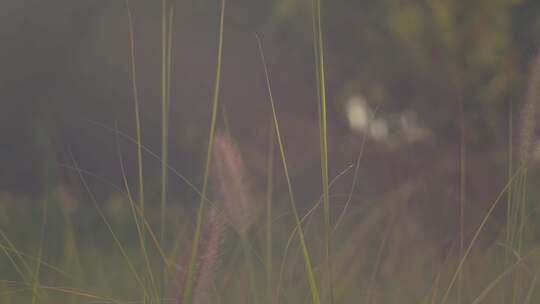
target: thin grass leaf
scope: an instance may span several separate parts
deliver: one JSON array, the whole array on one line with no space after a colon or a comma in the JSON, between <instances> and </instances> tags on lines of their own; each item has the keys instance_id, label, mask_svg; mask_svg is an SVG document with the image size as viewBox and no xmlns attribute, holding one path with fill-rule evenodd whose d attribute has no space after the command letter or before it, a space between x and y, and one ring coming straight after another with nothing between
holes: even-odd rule
<instances>
[{"instance_id":1,"label":"thin grass leaf","mask_svg":"<svg viewBox=\"0 0 540 304\"><path fill-rule=\"evenodd\" d=\"M216 125L216 119L219 106L219 96L221 80L221 73L222 57L224 30L225 0L221 0L221 7L219 31L218 46L217 62L215 82L211 118L209 134L206 160L203 178L203 183L197 216L197 220L188 270L187 275L185 289L183 292L183 304L191 304L193 284L194 286L194 277L201 233L202 221L203 221L208 187L208 183L211 167L212 156Z\"/></svg>"},{"instance_id":2,"label":"thin grass leaf","mask_svg":"<svg viewBox=\"0 0 540 304\"><path fill-rule=\"evenodd\" d=\"M327 281L330 299L329 300L330 304L334 303L333 278L331 244L331 235L332 229L330 221L331 221L329 194L328 158L327 112L326 87L324 64L324 58L323 35L321 16L321 0L313 0L312 4L314 43L317 79L317 95L319 99L318 107L320 136L321 164L321 168L323 195L324 225L325 235L325 261Z\"/></svg>"},{"instance_id":3,"label":"thin grass leaf","mask_svg":"<svg viewBox=\"0 0 540 304\"><path fill-rule=\"evenodd\" d=\"M304 261L312 298L314 304L321 304L320 296L316 282L312 265L311 258L305 239L303 230L301 226L301 221L297 210L293 192L283 145L279 127L275 105L272 94L270 83L269 75L260 39L256 35L260 55L265 73L267 87L271 105L275 131L283 167L287 183L289 199L295 220L299 238L302 249Z\"/></svg>"}]
</instances>

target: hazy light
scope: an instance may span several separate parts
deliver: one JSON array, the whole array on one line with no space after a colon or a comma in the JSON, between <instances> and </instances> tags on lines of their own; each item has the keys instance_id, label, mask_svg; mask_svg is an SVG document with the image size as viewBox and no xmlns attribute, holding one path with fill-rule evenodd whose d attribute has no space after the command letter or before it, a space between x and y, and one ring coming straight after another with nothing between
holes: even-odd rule
<instances>
[{"instance_id":1,"label":"hazy light","mask_svg":"<svg viewBox=\"0 0 540 304\"><path fill-rule=\"evenodd\" d=\"M370 134L374 139L379 140L385 140L388 136L388 126L385 120L381 119L376 119L370 123Z\"/></svg>"},{"instance_id":2,"label":"hazy light","mask_svg":"<svg viewBox=\"0 0 540 304\"><path fill-rule=\"evenodd\" d=\"M359 132L363 132L367 131L368 126L369 122L369 110L366 102L364 98L360 96L355 96L350 99L347 103L346 108L346 113L349 123L350 128L354 131Z\"/></svg>"},{"instance_id":3,"label":"hazy light","mask_svg":"<svg viewBox=\"0 0 540 304\"><path fill-rule=\"evenodd\" d=\"M423 140L428 137L430 134L429 130L421 126L418 122L416 113L407 109L406 111L402 112L400 116L400 123L404 137L404 138L410 142L415 142Z\"/></svg>"}]
</instances>

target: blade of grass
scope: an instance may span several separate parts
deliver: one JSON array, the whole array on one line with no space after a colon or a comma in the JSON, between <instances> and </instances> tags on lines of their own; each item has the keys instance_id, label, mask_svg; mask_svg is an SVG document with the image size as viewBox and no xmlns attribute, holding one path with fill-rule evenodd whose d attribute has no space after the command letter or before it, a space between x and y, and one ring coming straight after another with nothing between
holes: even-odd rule
<instances>
[{"instance_id":1,"label":"blade of grass","mask_svg":"<svg viewBox=\"0 0 540 304\"><path fill-rule=\"evenodd\" d=\"M142 145L141 122L139 105L139 101L137 79L136 59L135 52L135 43L134 32L133 17L131 9L129 5L129 0L126 0L126 5L128 18L129 40L130 61L132 90L135 115L136 134L137 150L138 173L139 191L139 204L144 217L144 175L142 151Z\"/></svg>"},{"instance_id":2,"label":"blade of grass","mask_svg":"<svg viewBox=\"0 0 540 304\"><path fill-rule=\"evenodd\" d=\"M511 183L507 192L507 210L506 214L507 218L506 223L506 244L508 248L505 252L505 267L509 261L508 262L511 247L512 247L511 237L512 235L512 216L511 218L512 210L513 188ZM509 130L508 143L508 156L507 163L508 161L507 172L507 178L509 181L513 173L513 110L512 105L510 102L509 111L509 119L508 126Z\"/></svg>"},{"instance_id":3,"label":"blade of grass","mask_svg":"<svg viewBox=\"0 0 540 304\"><path fill-rule=\"evenodd\" d=\"M256 36L258 46L260 55L264 69L269 98L272 110L272 114L274 123L275 134L277 139L281 159L284 171L288 189L289 199L293 213L296 225L296 227L302 249L304 261L312 298L314 304L321 304L320 296L316 282L312 265L311 258L305 239L303 230L301 224L300 217L297 210L291 181L289 174L288 167L285 155L284 148L280 132L277 114L271 88L269 75L260 39Z\"/></svg>"},{"instance_id":4,"label":"blade of grass","mask_svg":"<svg viewBox=\"0 0 540 304\"><path fill-rule=\"evenodd\" d=\"M273 171L274 149L274 127L272 122L270 126L269 142L268 151L267 170L267 174L266 217L266 267L267 279L268 299L268 303L271 304L273 303L273 280L272 253L272 211L273 189Z\"/></svg>"},{"instance_id":5,"label":"blade of grass","mask_svg":"<svg viewBox=\"0 0 540 304\"><path fill-rule=\"evenodd\" d=\"M167 167L168 159L169 137L169 125L170 97L171 91L170 86L171 82L172 46L172 30L174 11L172 3L169 6L167 0L162 0L162 78L161 82L162 112L161 156L161 184L160 217L161 221L160 232L160 239L163 244L165 236L165 221L167 194L168 182L168 171Z\"/></svg>"},{"instance_id":6,"label":"blade of grass","mask_svg":"<svg viewBox=\"0 0 540 304\"><path fill-rule=\"evenodd\" d=\"M163 242L164 234L164 228L165 208L167 192L167 172L166 165L168 161L168 149L169 109L168 82L168 68L167 64L168 60L168 23L167 0L162 0L162 64L161 68L162 72L161 87L162 116L161 137L161 174L160 217L161 221L160 232L160 238Z\"/></svg>"},{"instance_id":7,"label":"blade of grass","mask_svg":"<svg viewBox=\"0 0 540 304\"><path fill-rule=\"evenodd\" d=\"M162 118L161 151L161 167L160 212L160 224L159 239L163 245L165 241L166 223L166 207L168 191L168 169L167 169L169 149L169 120L171 87L172 43L172 31L174 11L174 7L173 3L168 4L168 0L162 0L162 89ZM160 286L164 292L164 285L167 278L167 267L163 267L162 276L162 283ZM165 293L159 292L163 295Z\"/></svg>"},{"instance_id":8,"label":"blade of grass","mask_svg":"<svg viewBox=\"0 0 540 304\"><path fill-rule=\"evenodd\" d=\"M458 95L457 101L458 105L459 127L459 196L459 258L462 259L465 245L465 215L466 191L466 154L465 121L463 105L463 101L461 93L461 86L458 79L457 89ZM460 270L457 280L457 304L461 304L463 295L463 271Z\"/></svg>"},{"instance_id":9,"label":"blade of grass","mask_svg":"<svg viewBox=\"0 0 540 304\"><path fill-rule=\"evenodd\" d=\"M321 0L313 0L313 20L314 44L316 65L318 97L319 100L318 105L319 120L320 138L321 162L321 168L323 195L324 226L325 232L325 261L327 281L330 299L328 303L333 304L334 300L333 287L333 277L331 251L331 235L332 229L330 221L329 183L328 170L327 109L324 61L324 57L323 34L321 16Z\"/></svg>"},{"instance_id":10,"label":"blade of grass","mask_svg":"<svg viewBox=\"0 0 540 304\"><path fill-rule=\"evenodd\" d=\"M133 100L135 112L136 135L137 143L138 183L139 181L139 207L141 211L141 218L143 222L145 219L145 205L144 182L143 155L142 157L142 144L141 121L140 115L138 91L135 46L133 15L129 4L129 0L126 0L126 6L128 18L129 42L131 76ZM139 231L141 235L139 236L141 250L146 258L144 259L148 260L148 254L146 246L146 239L144 225L143 228ZM152 270L147 260L147 274L154 291L156 291L157 287Z\"/></svg>"},{"instance_id":11,"label":"blade of grass","mask_svg":"<svg viewBox=\"0 0 540 304\"><path fill-rule=\"evenodd\" d=\"M204 216L209 176L210 174L214 140L215 134L217 113L219 108L219 97L221 78L222 52L223 48L224 27L225 5L225 0L221 1L218 44L217 64L216 71L210 127L207 148L207 153L203 179L203 183L197 216L197 220L188 269L187 274L185 288L183 292L183 304L190 304L192 295L191 295L194 283L194 276L196 269L196 264L198 253L201 231L202 223Z\"/></svg>"}]
</instances>

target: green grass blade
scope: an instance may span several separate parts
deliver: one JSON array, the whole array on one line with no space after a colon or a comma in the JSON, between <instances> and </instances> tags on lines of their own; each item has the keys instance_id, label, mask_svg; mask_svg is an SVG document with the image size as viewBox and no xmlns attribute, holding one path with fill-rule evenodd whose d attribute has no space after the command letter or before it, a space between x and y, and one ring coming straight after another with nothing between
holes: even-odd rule
<instances>
[{"instance_id":1,"label":"green grass blade","mask_svg":"<svg viewBox=\"0 0 540 304\"><path fill-rule=\"evenodd\" d=\"M330 297L329 302L332 304L334 301L333 286L333 277L331 251L331 234L332 232L329 196L328 158L327 112L326 89L325 82L324 57L323 34L321 16L321 0L313 0L313 21L314 43L316 65L318 97L319 98L318 107L319 119L320 139L321 161L321 170L323 194L324 227L325 233L325 263L328 288Z\"/></svg>"},{"instance_id":2,"label":"green grass blade","mask_svg":"<svg viewBox=\"0 0 540 304\"><path fill-rule=\"evenodd\" d=\"M204 216L208 186L208 182L211 169L211 164L216 125L217 115L219 107L219 97L221 78L222 52L223 48L224 27L225 5L225 0L221 0L221 6L219 32L217 62L215 82L212 109L210 127L207 148L207 153L200 199L196 225L186 280L185 290L183 290L183 303L187 304L191 303L193 284L194 286L194 277L196 269L196 264L198 256L198 250L200 239L202 224Z\"/></svg>"},{"instance_id":3,"label":"green grass blade","mask_svg":"<svg viewBox=\"0 0 540 304\"><path fill-rule=\"evenodd\" d=\"M266 266L268 297L268 303L271 304L273 303L273 277L272 254L272 214L273 186L273 172L274 150L274 127L272 122L270 126L269 143L268 151L267 170L267 179L266 202Z\"/></svg>"},{"instance_id":4,"label":"green grass blade","mask_svg":"<svg viewBox=\"0 0 540 304\"><path fill-rule=\"evenodd\" d=\"M162 106L161 147L161 173L160 218L161 222L160 231L160 239L163 244L165 236L165 220L167 195L168 181L168 166L169 130L170 96L171 92L170 85L171 85L172 45L172 30L174 10L172 4L169 6L167 0L162 0L162 73L161 88Z\"/></svg>"},{"instance_id":5,"label":"green grass blade","mask_svg":"<svg viewBox=\"0 0 540 304\"><path fill-rule=\"evenodd\" d=\"M312 298L314 304L321 304L320 296L316 282L312 265L311 258L305 239L303 229L302 229L300 217L297 210L287 163L284 150L284 147L280 133L276 110L271 88L269 75L260 39L256 37L259 49L260 56L263 64L268 92L271 105L276 137L278 144L281 159L286 178L289 196L289 199L295 220L296 224L296 227L302 249L304 261Z\"/></svg>"},{"instance_id":6,"label":"green grass blade","mask_svg":"<svg viewBox=\"0 0 540 304\"><path fill-rule=\"evenodd\" d=\"M138 176L139 190L139 207L141 211L141 221L145 222L145 204L144 181L143 156L142 155L142 138L141 123L138 92L135 47L133 16L131 9L129 5L129 0L126 0L126 4L128 17L129 41L130 58L132 90L135 115L137 149ZM139 238L141 250L147 261L147 274L154 291L156 291L156 284L153 273L148 261L148 254L146 244L145 227L138 232L141 234Z\"/></svg>"}]
</instances>

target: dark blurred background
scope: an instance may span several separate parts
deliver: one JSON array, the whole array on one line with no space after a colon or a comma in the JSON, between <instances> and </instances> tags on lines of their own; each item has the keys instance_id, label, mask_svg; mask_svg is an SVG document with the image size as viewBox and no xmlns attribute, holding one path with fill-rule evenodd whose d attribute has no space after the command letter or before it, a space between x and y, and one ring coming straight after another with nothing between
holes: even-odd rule
<instances>
[{"instance_id":1,"label":"dark blurred background","mask_svg":"<svg viewBox=\"0 0 540 304\"><path fill-rule=\"evenodd\" d=\"M356 160L363 150L356 193L362 198L380 196L412 186L408 199L414 208L432 215L425 220L455 228L459 189L460 128L464 126L468 213L485 209L505 183L508 147L518 148L527 82L540 37L540 2L520 0L458 1L414 0L323 1L331 174L332 178ZM135 185L136 163L135 145L113 131L116 127L128 136L135 136L133 97L131 93L127 8L125 1L74 0L4 0L0 7L0 193L33 198L41 196L47 187L65 186L75 192L78 184L70 168L74 157L81 168L120 186L121 182L118 142L131 179ZM270 114L263 69L254 34L259 34L264 48L291 170L300 201L310 203L320 194L319 141L310 0L232 0L227 2L221 98L220 131L227 124L238 142L253 178L254 187L264 189ZM176 1L174 14L170 140L170 164L199 186L204 162L216 62L219 15L219 1ZM144 145L160 154L161 111L160 86L161 69L161 1L130 0L134 21L136 53ZM150 196L159 199L160 162L146 154L145 166ZM192 190L171 175L171 201L188 204ZM91 188L103 201L118 190L91 178ZM352 169L336 183L336 191L347 192L352 181ZM284 181L279 175L276 187L284 190Z\"/></svg>"}]
</instances>

